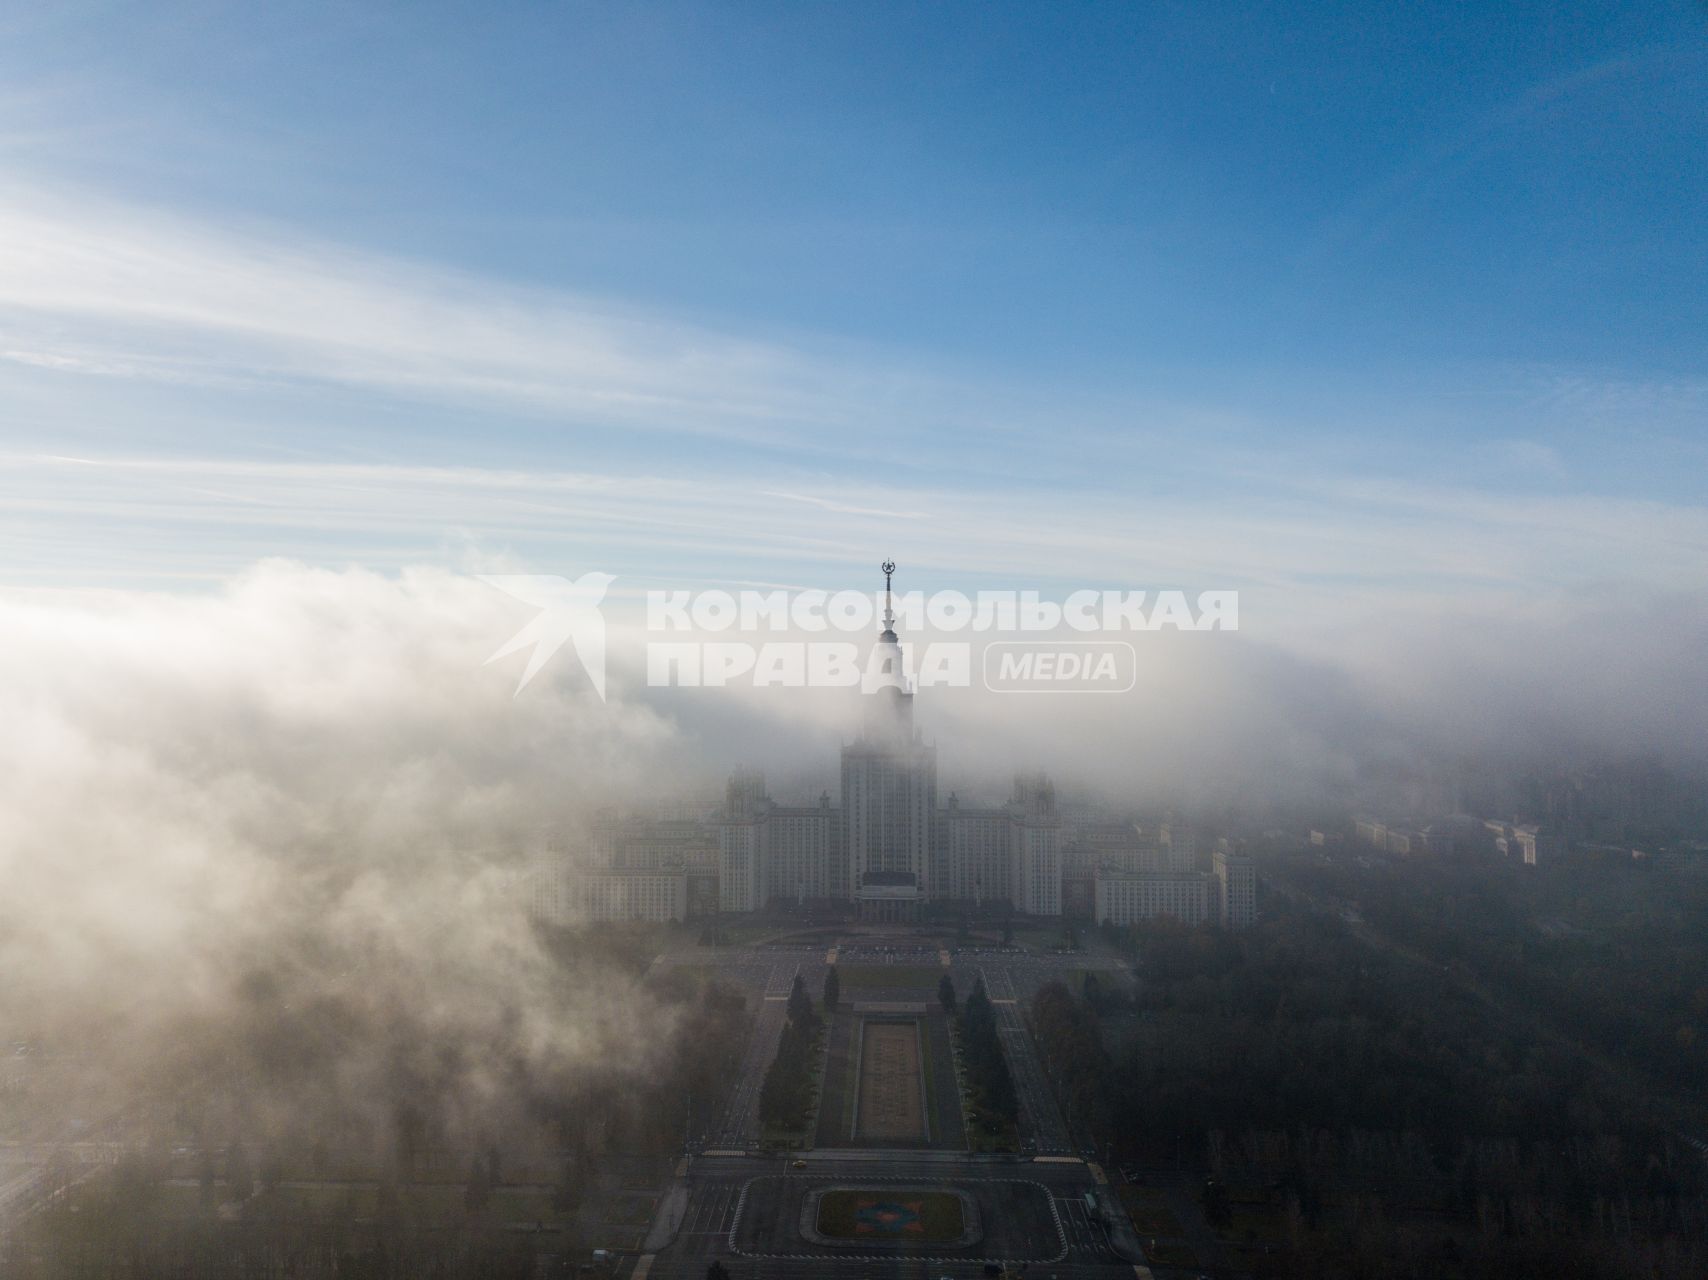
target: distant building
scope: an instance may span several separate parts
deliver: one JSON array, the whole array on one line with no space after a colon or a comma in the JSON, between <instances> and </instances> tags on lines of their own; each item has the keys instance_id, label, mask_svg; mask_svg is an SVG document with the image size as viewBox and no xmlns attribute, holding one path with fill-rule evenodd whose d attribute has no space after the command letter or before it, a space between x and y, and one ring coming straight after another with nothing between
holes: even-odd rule
<instances>
[{"instance_id":1,"label":"distant building","mask_svg":"<svg viewBox=\"0 0 1708 1280\"><path fill-rule=\"evenodd\" d=\"M997 900L1012 903L1014 894L1010 848L1010 814L1002 807L971 807L962 805L957 795L951 793L941 819L939 841L942 852L937 883L946 896L980 905Z\"/></svg>"},{"instance_id":2,"label":"distant building","mask_svg":"<svg viewBox=\"0 0 1708 1280\"><path fill-rule=\"evenodd\" d=\"M1217 850L1213 855L1212 870L1217 892L1218 917L1222 927L1229 929L1245 929L1256 922L1256 876L1254 862L1247 854Z\"/></svg>"},{"instance_id":3,"label":"distant building","mask_svg":"<svg viewBox=\"0 0 1708 1280\"><path fill-rule=\"evenodd\" d=\"M779 806L766 795L763 774L739 771L728 784L724 811L718 823L718 864L721 908L730 912L758 911L778 900L803 902L847 897L847 880L840 811L832 807L827 793L813 806Z\"/></svg>"},{"instance_id":4,"label":"distant building","mask_svg":"<svg viewBox=\"0 0 1708 1280\"><path fill-rule=\"evenodd\" d=\"M1159 827L1158 841L1165 854L1167 870L1175 875L1192 872L1198 869L1196 854L1197 848L1195 835L1187 823L1172 819Z\"/></svg>"},{"instance_id":5,"label":"distant building","mask_svg":"<svg viewBox=\"0 0 1708 1280\"><path fill-rule=\"evenodd\" d=\"M1417 834L1414 843L1413 852L1435 855L1446 855L1455 852L1458 846L1456 833L1442 824L1430 824Z\"/></svg>"},{"instance_id":6,"label":"distant building","mask_svg":"<svg viewBox=\"0 0 1708 1280\"><path fill-rule=\"evenodd\" d=\"M1105 871L1097 873L1094 883L1096 922L1125 926L1168 917L1190 927L1210 922L1212 911L1212 878L1196 873L1133 873Z\"/></svg>"},{"instance_id":7,"label":"distant building","mask_svg":"<svg viewBox=\"0 0 1708 1280\"><path fill-rule=\"evenodd\" d=\"M763 774L743 771L733 776L728 784L725 811L719 830L720 848L719 881L721 910L734 912L749 912L761 909L767 902L765 821L768 817L768 800L765 794Z\"/></svg>"},{"instance_id":8,"label":"distant building","mask_svg":"<svg viewBox=\"0 0 1708 1280\"><path fill-rule=\"evenodd\" d=\"M648 870L707 869L715 866L718 854L717 840L703 821L694 818L656 816L621 818L610 812L602 813L595 825L592 840L593 863L614 870Z\"/></svg>"},{"instance_id":9,"label":"distant building","mask_svg":"<svg viewBox=\"0 0 1708 1280\"><path fill-rule=\"evenodd\" d=\"M1040 774L1016 779L1008 808L1015 908L1026 914L1055 916L1061 914L1060 827L1056 811L1055 788L1048 778Z\"/></svg>"},{"instance_id":10,"label":"distant building","mask_svg":"<svg viewBox=\"0 0 1708 1280\"><path fill-rule=\"evenodd\" d=\"M563 866L543 870L535 879L534 911L537 917L552 924L567 925L589 922L641 921L657 922L680 921L688 916L688 878L685 872L586 869Z\"/></svg>"},{"instance_id":11,"label":"distant building","mask_svg":"<svg viewBox=\"0 0 1708 1280\"><path fill-rule=\"evenodd\" d=\"M1483 824L1495 851L1504 856L1509 856L1512 851L1513 824L1497 819L1486 819Z\"/></svg>"},{"instance_id":12,"label":"distant building","mask_svg":"<svg viewBox=\"0 0 1708 1280\"><path fill-rule=\"evenodd\" d=\"M1061 852L1062 914L1087 919L1094 918L1095 908L1094 880L1097 871L1154 872L1164 870L1163 854L1153 837L1148 837L1135 823L1081 822L1070 828L1064 827Z\"/></svg>"},{"instance_id":13,"label":"distant building","mask_svg":"<svg viewBox=\"0 0 1708 1280\"><path fill-rule=\"evenodd\" d=\"M1483 825L1486 835L1496 853L1519 860L1525 865L1534 866L1550 852L1543 828L1536 824L1485 818Z\"/></svg>"},{"instance_id":14,"label":"distant building","mask_svg":"<svg viewBox=\"0 0 1708 1280\"><path fill-rule=\"evenodd\" d=\"M1009 798L999 806L967 806L954 793L939 807L936 750L914 726L914 694L905 676L888 587L893 565L886 564L886 598L882 629L871 654L858 734L842 747L839 803L824 791L813 803L786 805L772 799L761 773L739 769L729 779L721 807L698 816L685 806L639 818L603 815L582 848L552 850L534 884L535 910L546 919L679 919L715 911L750 914L782 904L852 909L865 921L912 921L933 903L1002 904L1023 915L1050 917L1068 914L1121 924L1167 916L1192 924L1219 921L1242 928L1255 918L1255 880L1249 859L1223 841L1207 861L1190 826L1172 815L1152 836L1132 823L1103 822L1084 804L1064 816L1053 781L1042 773L1016 776Z\"/></svg>"},{"instance_id":15,"label":"distant building","mask_svg":"<svg viewBox=\"0 0 1708 1280\"><path fill-rule=\"evenodd\" d=\"M760 774L740 771L731 778L716 832L721 909L749 913L782 901L852 903L862 920L913 921L931 901L1004 902L1023 914L1051 916L1062 914L1062 829L1053 783L1042 774L1016 778L1010 801L998 807L968 807L952 794L945 808L938 807L936 749L914 728L914 694L906 679L887 595L883 626L867 668L869 678L858 736L842 748L840 805L822 794L817 804L791 808L773 802Z\"/></svg>"},{"instance_id":16,"label":"distant building","mask_svg":"<svg viewBox=\"0 0 1708 1280\"><path fill-rule=\"evenodd\" d=\"M1536 825L1522 824L1515 827L1511 839L1512 852L1521 859L1524 865L1533 866L1538 865L1538 851L1543 842L1541 829Z\"/></svg>"},{"instance_id":17,"label":"distant building","mask_svg":"<svg viewBox=\"0 0 1708 1280\"><path fill-rule=\"evenodd\" d=\"M540 920L564 925L595 921L647 920L652 921L678 920L716 908L717 838L704 822L679 817L661 818L655 815L621 817L608 811L599 815L588 835L548 835L534 855L534 870L528 878L531 911Z\"/></svg>"},{"instance_id":18,"label":"distant building","mask_svg":"<svg viewBox=\"0 0 1708 1280\"><path fill-rule=\"evenodd\" d=\"M1080 865L1069 866L1064 864L1061 875L1062 914L1067 917L1089 920L1095 918L1095 888L1096 868Z\"/></svg>"},{"instance_id":19,"label":"distant building","mask_svg":"<svg viewBox=\"0 0 1708 1280\"><path fill-rule=\"evenodd\" d=\"M1390 827L1386 831L1386 847L1388 852L1398 855L1408 855L1416 851L1421 851L1420 839L1417 833L1407 829Z\"/></svg>"},{"instance_id":20,"label":"distant building","mask_svg":"<svg viewBox=\"0 0 1708 1280\"><path fill-rule=\"evenodd\" d=\"M684 920L687 914L687 878L684 872L618 871L588 871L570 880L570 907L588 919L608 921L626 920L660 922Z\"/></svg>"}]
</instances>

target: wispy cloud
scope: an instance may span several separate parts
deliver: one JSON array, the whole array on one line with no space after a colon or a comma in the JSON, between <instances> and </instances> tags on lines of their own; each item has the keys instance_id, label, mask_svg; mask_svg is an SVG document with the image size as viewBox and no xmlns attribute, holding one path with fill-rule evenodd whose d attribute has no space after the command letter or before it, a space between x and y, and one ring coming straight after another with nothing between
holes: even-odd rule
<instances>
[{"instance_id":1,"label":"wispy cloud","mask_svg":"<svg viewBox=\"0 0 1708 1280\"><path fill-rule=\"evenodd\" d=\"M12 455L0 457L0 547L11 583L76 584L219 578L281 553L315 563L441 564L568 571L592 566L699 582L726 576L824 582L888 553L948 586L961 583L1234 586L1254 594L1275 626L1327 632L1355 611L1570 591L1584 583L1633 580L1665 587L1706 585L1708 514L1699 505L1585 492L1512 491L1514 470L1566 481L1578 476L1548 438L1510 431L1470 476L1410 477L1333 456L1325 438L1255 423L1237 450L1138 409L1034 389L1023 403L993 383L974 392L871 353L838 353L720 333L669 316L333 245L280 231L232 230L125 206L27 193L0 198L0 365L30 397L11 402ZM518 417L550 425L551 448L506 450L517 466L427 466L406 416L365 440L367 462L339 431L340 416L380 416L402 396L430 410L459 406L482 425L438 457L481 458ZM105 431L68 387L102 387L110 411L128 380L166 388L161 416L192 399L175 386L244 391L227 402L278 427L261 438L239 435L209 407L168 453L138 444L131 406L118 404ZM335 414L283 410L261 389L289 383L350 390ZM78 425L78 448L47 446L15 426L31 414ZM692 451L658 447L654 432L764 444L736 461L714 444ZM876 465L816 467L814 453ZM1556 401L1583 398L1559 372Z\"/></svg>"},{"instance_id":2,"label":"wispy cloud","mask_svg":"<svg viewBox=\"0 0 1708 1280\"><path fill-rule=\"evenodd\" d=\"M817 507L822 510L843 514L870 516L911 521L929 518L929 513L922 510L903 510L855 505L844 500L779 490L763 490L762 496L776 498Z\"/></svg>"},{"instance_id":3,"label":"wispy cloud","mask_svg":"<svg viewBox=\"0 0 1708 1280\"><path fill-rule=\"evenodd\" d=\"M1482 491L1345 475L1277 480L1268 494L1215 506L1193 493L1136 507L1121 494L822 483L781 502L765 497L740 473L708 472L693 478L657 474L185 459L0 455L0 545L13 583L133 582L234 574L261 557L286 554L315 562L398 566L426 562L502 571L580 572L594 566L623 574L620 589L755 577L832 587L866 581L880 553L905 562L912 586L1236 587L1247 593L1246 617L1275 640L1314 641L1361 617L1398 611L1487 610L1491 618L1615 582L1670 591L1708 590L1708 513L1691 506L1570 494ZM924 520L898 520L897 512L929 512Z\"/></svg>"},{"instance_id":4,"label":"wispy cloud","mask_svg":"<svg viewBox=\"0 0 1708 1280\"><path fill-rule=\"evenodd\" d=\"M857 374L785 346L731 335L595 299L542 290L324 243L278 231L242 232L114 205L15 194L0 203L0 333L11 361L72 372L177 380L199 377L314 381L546 415L559 420L762 438L802 424L842 422Z\"/></svg>"}]
</instances>

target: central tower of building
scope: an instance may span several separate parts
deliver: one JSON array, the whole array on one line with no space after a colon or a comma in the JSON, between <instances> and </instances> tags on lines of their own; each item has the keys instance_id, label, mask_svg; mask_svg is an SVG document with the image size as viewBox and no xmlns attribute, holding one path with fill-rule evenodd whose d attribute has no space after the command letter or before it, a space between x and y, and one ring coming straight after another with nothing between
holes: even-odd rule
<instances>
[{"instance_id":1,"label":"central tower of building","mask_svg":"<svg viewBox=\"0 0 1708 1280\"><path fill-rule=\"evenodd\" d=\"M845 818L850 891L864 920L913 920L934 889L929 880L932 844L931 826L936 806L936 747L923 743L913 724L913 693L906 678L903 654L895 632L891 584L895 563L883 563L886 582L884 625L867 666L859 737L841 749L842 806Z\"/></svg>"}]
</instances>

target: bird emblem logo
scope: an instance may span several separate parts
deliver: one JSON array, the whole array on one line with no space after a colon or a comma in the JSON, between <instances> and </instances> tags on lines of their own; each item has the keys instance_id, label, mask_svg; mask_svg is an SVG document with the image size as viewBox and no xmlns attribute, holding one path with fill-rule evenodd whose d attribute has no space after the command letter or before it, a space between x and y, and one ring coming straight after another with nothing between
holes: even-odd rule
<instances>
[{"instance_id":1,"label":"bird emblem logo","mask_svg":"<svg viewBox=\"0 0 1708 1280\"><path fill-rule=\"evenodd\" d=\"M577 657L602 702L606 696L605 667L606 639L605 621L598 607L615 576L593 570L571 581L556 575L481 575L482 581L542 611L492 654L483 665L489 664L532 644L533 649L513 695L517 696L566 641L573 641Z\"/></svg>"}]
</instances>

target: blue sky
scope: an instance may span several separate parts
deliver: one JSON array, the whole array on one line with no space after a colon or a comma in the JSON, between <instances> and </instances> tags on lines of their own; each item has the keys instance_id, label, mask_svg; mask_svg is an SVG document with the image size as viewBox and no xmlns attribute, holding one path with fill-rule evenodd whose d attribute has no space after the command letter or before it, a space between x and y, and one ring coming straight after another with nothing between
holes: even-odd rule
<instances>
[{"instance_id":1,"label":"blue sky","mask_svg":"<svg viewBox=\"0 0 1708 1280\"><path fill-rule=\"evenodd\" d=\"M1693 590L1708 548L1708 12L1684 2L1631 5L293 5L43 5L0 19L0 412L6 580L19 586L197 585L266 555L369 565L510 563L574 573L594 562L640 580L707 577L823 583L887 550L935 586L1006 581L1234 585L1290 603L1480 607L1491 593L1570 596L1593 584Z\"/></svg>"}]
</instances>

